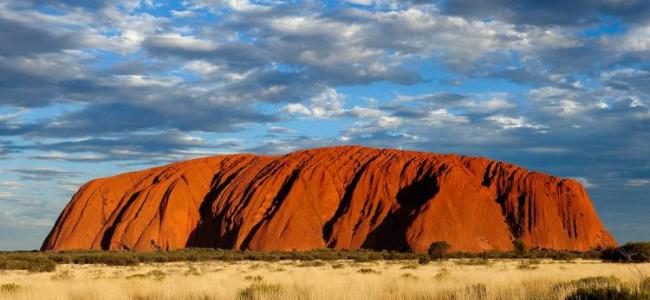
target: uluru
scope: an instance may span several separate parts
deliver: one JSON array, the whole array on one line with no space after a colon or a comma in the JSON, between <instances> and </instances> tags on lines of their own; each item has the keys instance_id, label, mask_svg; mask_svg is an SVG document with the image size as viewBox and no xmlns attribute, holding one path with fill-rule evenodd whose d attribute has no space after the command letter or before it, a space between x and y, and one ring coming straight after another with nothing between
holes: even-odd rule
<instances>
[{"instance_id":1,"label":"uluru","mask_svg":"<svg viewBox=\"0 0 650 300\"><path fill-rule=\"evenodd\" d=\"M512 249L513 239L520 239L530 248L583 251L617 245L601 223L585 189L579 182L533 171L508 163L477 157L352 146L340 146L306 150L275 156L240 154L211 156L90 181L81 187L62 212L42 246L42 250L63 250L82 249L152 251L159 249L168 250L191 247L288 251L326 248L345 249L367 248L423 252L433 241L447 241L452 250L474 252Z\"/></svg>"}]
</instances>

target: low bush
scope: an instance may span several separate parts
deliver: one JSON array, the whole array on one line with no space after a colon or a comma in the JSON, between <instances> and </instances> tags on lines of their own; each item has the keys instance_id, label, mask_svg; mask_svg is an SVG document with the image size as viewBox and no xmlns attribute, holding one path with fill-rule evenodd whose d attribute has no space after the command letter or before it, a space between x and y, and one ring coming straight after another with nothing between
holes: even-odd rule
<instances>
[{"instance_id":1,"label":"low bush","mask_svg":"<svg viewBox=\"0 0 650 300\"><path fill-rule=\"evenodd\" d=\"M0 285L0 293L9 294L17 293L21 288L18 284L12 283L7 283L9 284L4 284Z\"/></svg>"},{"instance_id":2,"label":"low bush","mask_svg":"<svg viewBox=\"0 0 650 300\"><path fill-rule=\"evenodd\" d=\"M358 270L359 273L368 274L379 273L379 272L374 270L370 268L362 268Z\"/></svg>"},{"instance_id":3,"label":"low bush","mask_svg":"<svg viewBox=\"0 0 650 300\"><path fill-rule=\"evenodd\" d=\"M421 256L419 257L418 258L418 263L421 265L425 265L429 263L430 263L431 259L427 256Z\"/></svg>"},{"instance_id":4,"label":"low bush","mask_svg":"<svg viewBox=\"0 0 650 300\"><path fill-rule=\"evenodd\" d=\"M632 242L615 248L610 248L604 249L601 253L601 259L605 261L614 262L625 262L623 263L631 262L635 263L650 262L650 242Z\"/></svg>"},{"instance_id":5,"label":"low bush","mask_svg":"<svg viewBox=\"0 0 650 300\"><path fill-rule=\"evenodd\" d=\"M264 299L281 299L283 292L283 287L279 284L271 284L259 281L258 282L254 282L249 286L245 288L240 290L238 294L238 298L243 300Z\"/></svg>"},{"instance_id":6,"label":"low bush","mask_svg":"<svg viewBox=\"0 0 650 300\"><path fill-rule=\"evenodd\" d=\"M428 251L429 257L432 259L437 259L439 260L445 258L449 249L450 249L451 245L445 241L435 241L429 246Z\"/></svg>"},{"instance_id":7,"label":"low bush","mask_svg":"<svg viewBox=\"0 0 650 300\"><path fill-rule=\"evenodd\" d=\"M627 288L612 286L606 287L587 287L579 288L569 295L565 300L645 300L650 299L650 293L646 293L642 291L633 291Z\"/></svg>"},{"instance_id":8,"label":"low bush","mask_svg":"<svg viewBox=\"0 0 650 300\"><path fill-rule=\"evenodd\" d=\"M40 254L27 253L23 254L18 254L2 256L0 254L0 270L26 270L32 272L51 272L55 270L57 263L46 256Z\"/></svg>"},{"instance_id":9,"label":"low bush","mask_svg":"<svg viewBox=\"0 0 650 300\"><path fill-rule=\"evenodd\" d=\"M76 264L103 264L111 266L133 266L137 265L141 262L138 258L137 253L128 253L106 252L97 252L95 253L80 255L72 258L71 261Z\"/></svg>"},{"instance_id":10,"label":"low bush","mask_svg":"<svg viewBox=\"0 0 650 300\"><path fill-rule=\"evenodd\" d=\"M245 260L262 261L296 260L304 262L313 261L319 261L352 260L356 262L366 262L378 260L407 260L427 262L422 253L391 251L384 250L380 251L361 249L338 250L332 249L320 249L308 251L248 251L202 248L189 248L179 250L150 252L146 253L123 251L78 251L56 252L0 252L0 269L18 269L36 271L50 271L58 264L103 264L115 266L131 266L143 263L196 261L241 261ZM650 256L650 243L630 243L618 248L606 249L601 252L596 250L583 252L569 251L560 251L544 249L528 249L524 251L488 251L480 253L454 252L448 254L449 244L443 241L433 242L426 255L431 259L445 259L449 258L464 259L482 259L486 261L490 259L517 259L528 258L549 259L569 261L577 258L587 259L602 258L607 261L614 261L625 262L627 258L620 253L633 254L629 257L635 262L647 261Z\"/></svg>"}]
</instances>

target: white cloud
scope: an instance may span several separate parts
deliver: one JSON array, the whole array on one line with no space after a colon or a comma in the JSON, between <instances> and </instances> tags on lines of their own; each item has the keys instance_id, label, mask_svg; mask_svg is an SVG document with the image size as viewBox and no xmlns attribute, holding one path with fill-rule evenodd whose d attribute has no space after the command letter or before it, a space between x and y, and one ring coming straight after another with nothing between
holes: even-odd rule
<instances>
[{"instance_id":1,"label":"white cloud","mask_svg":"<svg viewBox=\"0 0 650 300\"><path fill-rule=\"evenodd\" d=\"M211 51L216 49L216 45L212 41L208 40L200 39L196 37L192 36L186 36L175 33L167 33L149 37L147 41L151 46L155 47L159 47L169 49L173 49L195 51Z\"/></svg>"},{"instance_id":2,"label":"white cloud","mask_svg":"<svg viewBox=\"0 0 650 300\"><path fill-rule=\"evenodd\" d=\"M631 179L626 182L627 187L628 186L635 187L641 187L650 186L650 179Z\"/></svg>"},{"instance_id":3,"label":"white cloud","mask_svg":"<svg viewBox=\"0 0 650 300\"><path fill-rule=\"evenodd\" d=\"M624 51L637 51L641 52L650 50L650 25L641 25L643 26L638 26L631 29L622 37L622 42L616 43L616 47L617 47Z\"/></svg>"},{"instance_id":4,"label":"white cloud","mask_svg":"<svg viewBox=\"0 0 650 300\"><path fill-rule=\"evenodd\" d=\"M527 122L525 118L521 116L515 117L506 116L502 115L494 115L486 118L486 119L493 122L498 125L503 129L527 128L538 129L543 129L547 127L539 124Z\"/></svg>"},{"instance_id":5,"label":"white cloud","mask_svg":"<svg viewBox=\"0 0 650 300\"><path fill-rule=\"evenodd\" d=\"M301 103L290 103L284 106L281 110L287 113L301 115L321 119L326 119L340 116L346 111L343 107L343 101L345 100L345 96L339 93L335 89L327 88L325 90L316 96L311 98L306 105Z\"/></svg>"}]
</instances>

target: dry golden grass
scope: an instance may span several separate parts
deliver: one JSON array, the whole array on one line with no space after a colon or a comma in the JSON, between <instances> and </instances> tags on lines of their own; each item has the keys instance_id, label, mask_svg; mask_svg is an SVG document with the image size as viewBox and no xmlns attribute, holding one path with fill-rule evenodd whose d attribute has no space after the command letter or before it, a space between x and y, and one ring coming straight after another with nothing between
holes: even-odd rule
<instances>
[{"instance_id":1,"label":"dry golden grass","mask_svg":"<svg viewBox=\"0 0 650 300\"><path fill-rule=\"evenodd\" d=\"M412 261L384 261L357 263L349 261L309 262L288 261L272 262L212 262L144 264L133 267L113 267L98 265L59 265L54 273L31 273L24 271L0 271L0 299L457 299L563 299L573 288L557 284L592 276L614 276L631 286L637 285L638 281L629 265L602 263L598 261L577 261L573 262L504 260L476 261L460 263L456 259L442 262L435 262L422 266ZM650 274L650 264L638 265L646 274Z\"/></svg>"}]
</instances>

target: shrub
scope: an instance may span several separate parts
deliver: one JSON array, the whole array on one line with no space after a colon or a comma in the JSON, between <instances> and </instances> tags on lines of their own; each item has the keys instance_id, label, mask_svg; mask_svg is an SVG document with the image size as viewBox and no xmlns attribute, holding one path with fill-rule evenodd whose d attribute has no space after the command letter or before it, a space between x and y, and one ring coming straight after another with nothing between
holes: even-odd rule
<instances>
[{"instance_id":1,"label":"shrub","mask_svg":"<svg viewBox=\"0 0 650 300\"><path fill-rule=\"evenodd\" d=\"M93 252L89 253L85 253L73 256L72 262L76 264L103 264L111 266L133 266L138 265L141 261L136 257L137 253L129 253L107 252Z\"/></svg>"},{"instance_id":2,"label":"shrub","mask_svg":"<svg viewBox=\"0 0 650 300\"><path fill-rule=\"evenodd\" d=\"M250 299L280 299L284 290L280 284L270 284L262 282L254 282L249 286L239 291L239 298L247 300Z\"/></svg>"},{"instance_id":3,"label":"shrub","mask_svg":"<svg viewBox=\"0 0 650 300\"><path fill-rule=\"evenodd\" d=\"M428 249L428 253L430 258L433 259L441 259L445 257L450 247L451 247L450 244L445 241L436 241L431 244Z\"/></svg>"},{"instance_id":4,"label":"shrub","mask_svg":"<svg viewBox=\"0 0 650 300\"><path fill-rule=\"evenodd\" d=\"M607 287L587 287L579 288L568 296L565 300L646 300L650 298L650 294L641 292L634 292L628 289L620 287L609 286Z\"/></svg>"},{"instance_id":5,"label":"shrub","mask_svg":"<svg viewBox=\"0 0 650 300\"><path fill-rule=\"evenodd\" d=\"M539 268L538 263L539 265L539 261L531 260L522 260L522 261L518 266L517 268L521 270L534 270Z\"/></svg>"},{"instance_id":6,"label":"shrub","mask_svg":"<svg viewBox=\"0 0 650 300\"><path fill-rule=\"evenodd\" d=\"M473 258L469 259L461 259L455 262L458 265L483 265L487 266L491 265L491 263L489 259L485 258Z\"/></svg>"},{"instance_id":7,"label":"shrub","mask_svg":"<svg viewBox=\"0 0 650 300\"><path fill-rule=\"evenodd\" d=\"M513 240L513 246L514 252L518 255L522 255L526 253L527 249L523 241L522 240L517 238Z\"/></svg>"},{"instance_id":8,"label":"shrub","mask_svg":"<svg viewBox=\"0 0 650 300\"><path fill-rule=\"evenodd\" d=\"M559 292L564 290L575 291L579 289L593 289L612 288L621 286L621 281L617 277L611 276L606 277L604 276L596 276L592 277L588 277L561 283L556 284L553 288L554 291Z\"/></svg>"},{"instance_id":9,"label":"shrub","mask_svg":"<svg viewBox=\"0 0 650 300\"><path fill-rule=\"evenodd\" d=\"M17 293L21 288L18 284L12 283L7 283L9 284L4 284L0 285L0 292L3 293Z\"/></svg>"},{"instance_id":10,"label":"shrub","mask_svg":"<svg viewBox=\"0 0 650 300\"><path fill-rule=\"evenodd\" d=\"M422 256L418 257L418 262L420 265L424 265L428 264L431 260L428 256Z\"/></svg>"},{"instance_id":11,"label":"shrub","mask_svg":"<svg viewBox=\"0 0 650 300\"><path fill-rule=\"evenodd\" d=\"M362 268L358 270L359 273L368 274L375 273L379 273L379 272L374 270L370 268Z\"/></svg>"},{"instance_id":12,"label":"shrub","mask_svg":"<svg viewBox=\"0 0 650 300\"><path fill-rule=\"evenodd\" d=\"M45 256L41 255L25 254L20 255L0 256L0 270L26 270L32 272L53 272L56 268L56 263Z\"/></svg>"},{"instance_id":13,"label":"shrub","mask_svg":"<svg viewBox=\"0 0 650 300\"><path fill-rule=\"evenodd\" d=\"M646 262L650 262L650 242L632 242L616 248L610 248L604 249L601 253L601 257L604 261L617 262L632 262L637 263Z\"/></svg>"}]
</instances>

